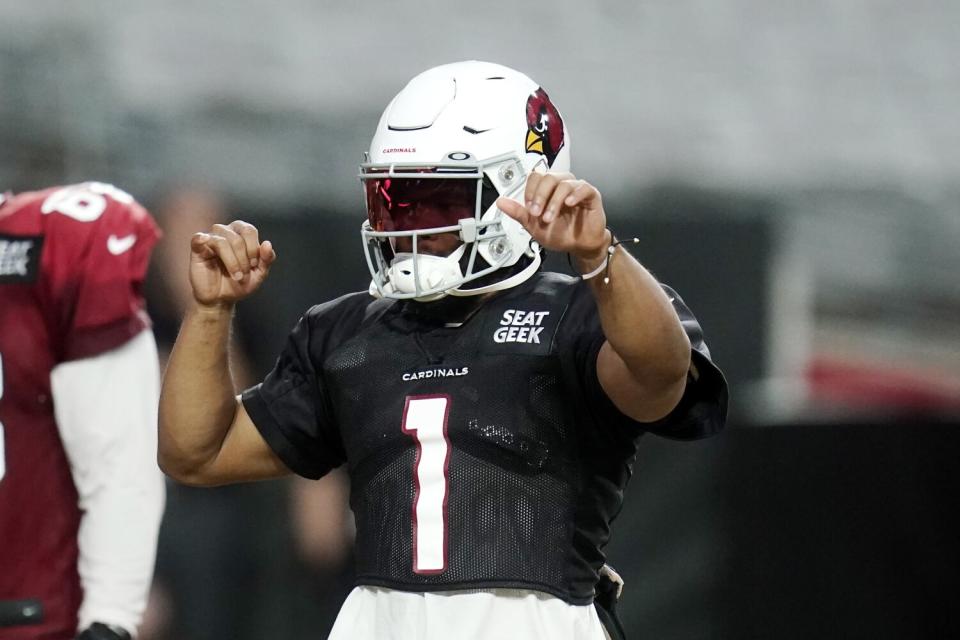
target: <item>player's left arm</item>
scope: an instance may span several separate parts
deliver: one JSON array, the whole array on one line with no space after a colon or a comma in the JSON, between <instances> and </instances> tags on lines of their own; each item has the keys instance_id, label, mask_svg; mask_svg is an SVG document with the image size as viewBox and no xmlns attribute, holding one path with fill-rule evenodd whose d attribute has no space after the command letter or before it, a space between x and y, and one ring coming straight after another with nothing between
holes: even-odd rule
<instances>
[{"instance_id":1,"label":"player's left arm","mask_svg":"<svg viewBox=\"0 0 960 640\"><path fill-rule=\"evenodd\" d=\"M606 394L621 412L637 421L651 422L666 416L682 399L691 362L691 344L669 298L655 278L622 247L615 247L605 272L589 281L597 305L606 342L602 345L597 358L597 377ZM573 257L581 273L588 274L605 264L613 238L606 225L606 217L599 191L592 185L570 174L532 173L528 178L524 204L505 198L498 199L497 206L525 227L532 237L546 249L567 252Z\"/></svg>"},{"instance_id":2,"label":"player's left arm","mask_svg":"<svg viewBox=\"0 0 960 640\"><path fill-rule=\"evenodd\" d=\"M154 566L158 531L165 500L164 480L155 460L157 442L156 425L160 383L157 350L152 332L147 328L121 346L92 357L61 363L50 373L58 428L69 460L83 515L78 536L79 570L84 596L79 613L80 630L95 622L117 626L135 634L145 608Z\"/></svg>"}]
</instances>

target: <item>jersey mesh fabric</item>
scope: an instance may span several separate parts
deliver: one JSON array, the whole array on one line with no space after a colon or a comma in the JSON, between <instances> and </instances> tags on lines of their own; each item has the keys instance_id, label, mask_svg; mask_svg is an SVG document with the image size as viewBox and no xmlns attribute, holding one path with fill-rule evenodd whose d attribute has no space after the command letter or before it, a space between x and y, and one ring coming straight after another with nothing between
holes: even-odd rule
<instances>
[{"instance_id":1,"label":"jersey mesh fabric","mask_svg":"<svg viewBox=\"0 0 960 640\"><path fill-rule=\"evenodd\" d=\"M602 337L593 300L586 286L568 277L542 273L523 285L486 301L462 326L450 327L416 303L371 302L358 294L313 309L304 317L275 369L262 384L244 393L245 406L259 429L291 468L314 478L334 465L347 461L351 478L351 504L357 520L357 583L420 591L503 587L533 589L550 593L572 604L591 603L611 520L619 509L643 426L630 420L601 397L593 368ZM447 436L450 448L446 472L445 558L442 572L426 573L414 571L414 504L417 488L417 442L403 427L406 403L412 398L447 397ZM713 418L697 426L704 436L722 425L721 386L698 385L696 406L713 405ZM290 385L289 362L309 363L309 384ZM720 374L704 359L705 382ZM291 442L309 442L310 447L290 447ZM329 456L331 448L342 448L338 456ZM325 451L321 458L304 450Z\"/></svg>"}]
</instances>

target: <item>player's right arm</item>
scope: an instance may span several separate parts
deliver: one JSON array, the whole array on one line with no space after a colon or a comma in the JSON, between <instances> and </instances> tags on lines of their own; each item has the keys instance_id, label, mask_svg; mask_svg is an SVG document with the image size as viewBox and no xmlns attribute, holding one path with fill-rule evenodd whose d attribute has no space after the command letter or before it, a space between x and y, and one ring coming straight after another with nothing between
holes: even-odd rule
<instances>
[{"instance_id":1,"label":"player's right arm","mask_svg":"<svg viewBox=\"0 0 960 640\"><path fill-rule=\"evenodd\" d=\"M186 313L163 379L159 411L158 461L164 472L180 482L196 485L212 485L282 476L291 473L262 437L236 396L228 362L228 346L234 304L255 291L265 279L276 256L270 241L260 242L257 229L248 223L236 221L228 225L214 225L208 233L197 233L191 238L190 276L195 301Z\"/></svg>"}]
</instances>

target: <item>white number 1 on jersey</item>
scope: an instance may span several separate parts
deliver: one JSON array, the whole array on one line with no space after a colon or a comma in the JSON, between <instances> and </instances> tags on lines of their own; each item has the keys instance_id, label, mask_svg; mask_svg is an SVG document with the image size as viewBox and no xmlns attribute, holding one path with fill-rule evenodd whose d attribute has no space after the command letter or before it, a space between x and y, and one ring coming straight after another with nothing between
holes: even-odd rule
<instances>
[{"instance_id":1,"label":"white number 1 on jersey","mask_svg":"<svg viewBox=\"0 0 960 640\"><path fill-rule=\"evenodd\" d=\"M402 423L402 430L417 441L417 452L414 471L415 491L412 528L413 536L413 572L420 574L438 574L446 570L447 550L447 501L448 481L447 470L450 453L450 444L447 434L447 425L450 397L446 395L407 396Z\"/></svg>"}]
</instances>

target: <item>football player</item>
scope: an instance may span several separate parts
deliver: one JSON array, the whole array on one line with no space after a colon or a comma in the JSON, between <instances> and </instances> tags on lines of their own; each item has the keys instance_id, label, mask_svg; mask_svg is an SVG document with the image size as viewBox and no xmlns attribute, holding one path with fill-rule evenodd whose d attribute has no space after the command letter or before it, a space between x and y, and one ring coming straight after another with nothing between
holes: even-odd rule
<instances>
[{"instance_id":1,"label":"football player","mask_svg":"<svg viewBox=\"0 0 960 640\"><path fill-rule=\"evenodd\" d=\"M128 194L108 184L91 182L0 197L0 640L120 640L133 638L145 606L153 569L157 535L164 502L164 481L155 460L159 368L156 348L140 290L158 230L148 213Z\"/></svg>"},{"instance_id":2,"label":"football player","mask_svg":"<svg viewBox=\"0 0 960 640\"><path fill-rule=\"evenodd\" d=\"M342 607L331 638L498 638L604 639L603 612L594 607L601 576L616 576L605 567L603 552L631 472L639 437L647 432L684 440L713 434L725 424L726 385L710 357L696 320L674 291L661 285L624 249L609 228L599 190L569 173L570 139L563 119L545 91L525 75L481 61L435 67L416 77L387 105L360 173L368 212L361 233L372 278L370 288L312 308L302 317L266 380L234 398L226 352L232 308L261 285L277 255L271 244L241 220L193 236L190 276L196 303L185 319L164 380L160 410L160 460L164 470L181 481L202 485L275 477L292 472L314 479L345 463L351 478L351 504L356 520L357 586ZM541 250L568 252L581 278L542 271Z\"/></svg>"}]
</instances>

